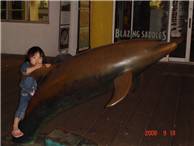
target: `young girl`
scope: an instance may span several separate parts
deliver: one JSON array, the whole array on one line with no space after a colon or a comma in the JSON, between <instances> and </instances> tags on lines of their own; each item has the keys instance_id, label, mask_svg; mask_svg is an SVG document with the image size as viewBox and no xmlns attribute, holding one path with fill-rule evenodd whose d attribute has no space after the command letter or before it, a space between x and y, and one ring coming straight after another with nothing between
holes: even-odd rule
<instances>
[{"instance_id":1,"label":"young girl","mask_svg":"<svg viewBox=\"0 0 194 146\"><path fill-rule=\"evenodd\" d=\"M26 56L26 59L23 64L22 64L20 69L23 76L21 81L20 84L21 89L19 106L18 107L16 111L13 125L13 129L11 133L13 137L18 138L24 135L24 133L20 130L18 126L20 121L24 118L25 113L29 102L32 96L34 95L37 88L37 82L31 75L31 73L38 69L39 69L45 65L47 68L51 66L51 64L44 64L44 58L45 56L43 50L39 47L33 47L29 49Z\"/></svg>"}]
</instances>

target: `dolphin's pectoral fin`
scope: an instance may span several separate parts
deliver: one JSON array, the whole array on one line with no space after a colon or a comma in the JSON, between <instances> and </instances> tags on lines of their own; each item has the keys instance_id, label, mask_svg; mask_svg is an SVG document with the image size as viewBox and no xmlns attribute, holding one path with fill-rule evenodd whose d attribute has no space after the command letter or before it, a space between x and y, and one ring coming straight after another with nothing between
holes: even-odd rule
<instances>
[{"instance_id":1,"label":"dolphin's pectoral fin","mask_svg":"<svg viewBox=\"0 0 194 146\"><path fill-rule=\"evenodd\" d=\"M126 97L128 93L130 88L131 88L132 82L132 72L130 71L127 72L118 77L114 80L114 91L113 95L111 99L106 106L106 107L110 107L115 105Z\"/></svg>"}]
</instances>

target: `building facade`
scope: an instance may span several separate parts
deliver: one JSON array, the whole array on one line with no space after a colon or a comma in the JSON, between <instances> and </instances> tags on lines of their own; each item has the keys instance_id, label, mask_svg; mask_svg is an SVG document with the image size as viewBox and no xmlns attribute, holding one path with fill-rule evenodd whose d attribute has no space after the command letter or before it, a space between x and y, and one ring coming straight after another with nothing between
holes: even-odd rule
<instances>
[{"instance_id":1,"label":"building facade","mask_svg":"<svg viewBox=\"0 0 194 146\"><path fill-rule=\"evenodd\" d=\"M173 53L162 59L165 61L170 61L185 62L189 63L194 62L193 25L193 1L151 1L68 1L30 1L26 2L24 1L19 4L11 4L11 2L1 2L1 15L2 53L17 54L25 54L27 49L35 45L44 48L45 52L48 56L55 56L61 53L68 53L75 55L85 50L116 42L123 40L136 39L144 39L164 41L168 42L172 41L176 41L180 42L177 49ZM22 12L18 15L18 6Z\"/></svg>"}]
</instances>

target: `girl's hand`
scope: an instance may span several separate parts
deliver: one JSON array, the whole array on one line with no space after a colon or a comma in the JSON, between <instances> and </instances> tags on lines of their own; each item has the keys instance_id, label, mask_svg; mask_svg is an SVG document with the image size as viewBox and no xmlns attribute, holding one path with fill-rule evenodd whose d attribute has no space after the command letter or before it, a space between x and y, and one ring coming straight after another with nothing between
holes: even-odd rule
<instances>
[{"instance_id":1,"label":"girl's hand","mask_svg":"<svg viewBox=\"0 0 194 146\"><path fill-rule=\"evenodd\" d=\"M42 67L44 65L40 64L36 64L35 66L29 67L25 70L27 71L22 74L27 75L28 75L32 73L34 71Z\"/></svg>"},{"instance_id":2,"label":"girl's hand","mask_svg":"<svg viewBox=\"0 0 194 146\"><path fill-rule=\"evenodd\" d=\"M45 64L45 65L48 69L51 65L52 64Z\"/></svg>"},{"instance_id":3,"label":"girl's hand","mask_svg":"<svg viewBox=\"0 0 194 146\"><path fill-rule=\"evenodd\" d=\"M38 69L42 67L43 65L40 63L36 65L35 68L36 69Z\"/></svg>"}]
</instances>

